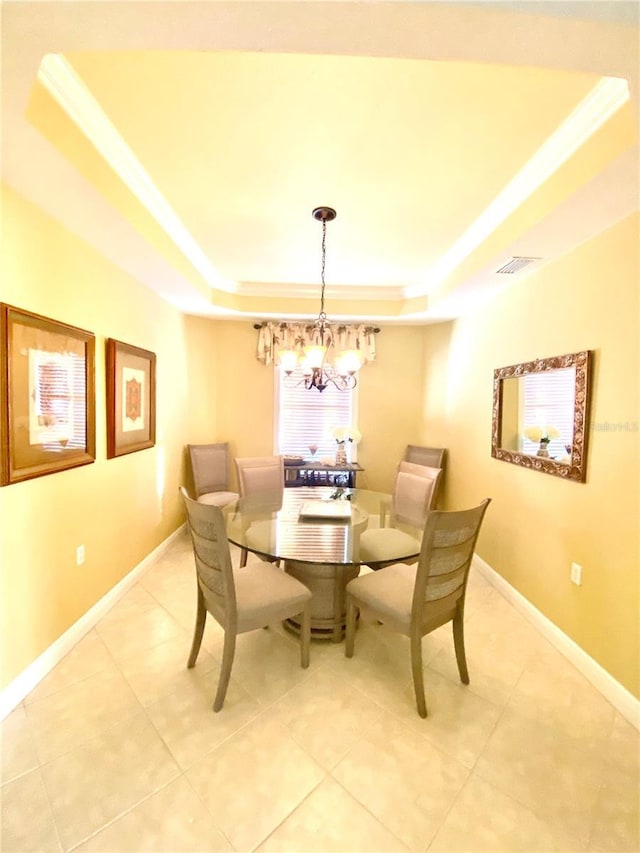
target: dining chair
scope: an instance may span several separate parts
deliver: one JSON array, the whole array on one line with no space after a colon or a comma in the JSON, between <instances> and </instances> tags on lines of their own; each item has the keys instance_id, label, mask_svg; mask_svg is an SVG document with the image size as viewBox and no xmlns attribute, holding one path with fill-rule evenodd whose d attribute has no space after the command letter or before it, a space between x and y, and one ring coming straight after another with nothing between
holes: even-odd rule
<instances>
[{"instance_id":1,"label":"dining chair","mask_svg":"<svg viewBox=\"0 0 640 853\"><path fill-rule=\"evenodd\" d=\"M427 716L422 663L422 637L448 622L452 622L454 646L460 678L465 685L469 683L464 641L464 607L468 576L476 542L485 513L491 499L485 499L480 505L471 509L451 512L431 511L426 521L418 564L395 563L372 573L361 575L348 583L346 589L346 628L345 655L349 658L353 656L357 614L364 608L373 613L385 626L409 637L412 674L418 714L423 718Z\"/></svg>"},{"instance_id":2,"label":"dining chair","mask_svg":"<svg viewBox=\"0 0 640 853\"><path fill-rule=\"evenodd\" d=\"M188 668L194 667L199 653L208 612L224 629L223 653L219 681L213 705L214 712L221 711L229 683L238 634L266 627L269 623L297 616L300 621L301 667L309 667L310 637L310 605L311 593L305 585L271 564L255 559L240 568L233 570L223 512L220 507L195 501L188 496L185 487L180 488L184 500L193 547L197 578L197 613L192 645L187 664Z\"/></svg>"},{"instance_id":3,"label":"dining chair","mask_svg":"<svg viewBox=\"0 0 640 853\"><path fill-rule=\"evenodd\" d=\"M195 497L199 503L223 506L238 499L239 494L229 490L229 451L227 442L207 444L191 444L187 446Z\"/></svg>"},{"instance_id":4,"label":"dining chair","mask_svg":"<svg viewBox=\"0 0 640 853\"><path fill-rule=\"evenodd\" d=\"M397 468L394 490L391 500L383 500L380 505L380 528L367 530L360 537L360 558L362 563L382 565L387 561L396 561L396 555L404 550L407 554L415 554L414 563L420 550L420 535L423 530L427 515L433 506L433 502L441 474L441 470L402 461ZM390 519L390 526L386 527L387 515Z\"/></svg>"},{"instance_id":5,"label":"dining chair","mask_svg":"<svg viewBox=\"0 0 640 853\"><path fill-rule=\"evenodd\" d=\"M276 493L284 488L284 461L281 455L261 457L243 457L235 459L240 497L245 498L262 493ZM244 566L247 562L248 554L247 549L241 548L240 566Z\"/></svg>"},{"instance_id":6,"label":"dining chair","mask_svg":"<svg viewBox=\"0 0 640 853\"><path fill-rule=\"evenodd\" d=\"M433 504L434 508L439 505L440 493L443 486L447 460L447 448L428 447L413 445L407 445L405 452L405 461L407 462L434 468L439 469L443 472L434 495Z\"/></svg>"},{"instance_id":7,"label":"dining chair","mask_svg":"<svg viewBox=\"0 0 640 853\"><path fill-rule=\"evenodd\" d=\"M440 469L444 469L446 465L447 449L443 448L424 447L410 444L406 446L405 455L405 461Z\"/></svg>"},{"instance_id":8,"label":"dining chair","mask_svg":"<svg viewBox=\"0 0 640 853\"><path fill-rule=\"evenodd\" d=\"M415 525L418 518L418 526L423 527L427 512L435 507L440 481L443 473L442 469L409 462L402 460L397 466L394 484L394 492L390 500L382 501L380 508L380 526L384 528L387 524L387 514L390 520L390 526L396 526L397 520L403 520ZM433 482L430 490L427 484L421 484L406 475L412 475L423 480L429 480Z\"/></svg>"},{"instance_id":9,"label":"dining chair","mask_svg":"<svg viewBox=\"0 0 640 853\"><path fill-rule=\"evenodd\" d=\"M247 548L240 546L241 553L240 566L246 564L248 548L253 555L261 559L280 564L279 560L271 555L277 546L277 522L278 514L282 508L284 495L284 486L273 492L257 493L244 498L239 503L234 514L233 532ZM229 537L235 541L233 536Z\"/></svg>"}]
</instances>

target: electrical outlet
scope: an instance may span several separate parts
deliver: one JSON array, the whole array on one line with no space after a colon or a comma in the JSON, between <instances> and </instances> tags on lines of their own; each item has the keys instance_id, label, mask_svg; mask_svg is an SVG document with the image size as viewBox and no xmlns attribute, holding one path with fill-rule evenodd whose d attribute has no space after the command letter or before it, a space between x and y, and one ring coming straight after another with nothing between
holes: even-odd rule
<instances>
[{"instance_id":1,"label":"electrical outlet","mask_svg":"<svg viewBox=\"0 0 640 853\"><path fill-rule=\"evenodd\" d=\"M77 566L84 564L85 560L85 549L84 545L79 545L76 549L76 560Z\"/></svg>"},{"instance_id":2,"label":"electrical outlet","mask_svg":"<svg viewBox=\"0 0 640 853\"><path fill-rule=\"evenodd\" d=\"M582 582L582 566L572 561L571 566L571 581L576 585L580 586Z\"/></svg>"}]
</instances>

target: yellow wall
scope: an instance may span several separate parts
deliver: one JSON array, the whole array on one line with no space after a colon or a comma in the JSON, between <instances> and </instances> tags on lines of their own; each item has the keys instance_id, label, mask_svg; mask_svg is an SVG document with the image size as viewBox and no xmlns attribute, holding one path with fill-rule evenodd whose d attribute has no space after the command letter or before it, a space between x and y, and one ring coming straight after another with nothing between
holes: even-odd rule
<instances>
[{"instance_id":1,"label":"yellow wall","mask_svg":"<svg viewBox=\"0 0 640 853\"><path fill-rule=\"evenodd\" d=\"M187 324L180 313L111 264L12 191L2 189L1 300L96 333L96 463L0 488L0 555L1 687L8 684L182 522L182 509L177 491L184 474L184 444L192 438L215 439L215 404L209 394L199 394L215 354L206 363L198 356L203 337L197 320ZM156 447L107 461L105 415L105 337L112 337L154 351L157 356L157 442ZM86 563L76 567L76 546L85 544Z\"/></svg>"},{"instance_id":2,"label":"yellow wall","mask_svg":"<svg viewBox=\"0 0 640 853\"><path fill-rule=\"evenodd\" d=\"M378 361L363 368L359 386L359 426L364 436L357 457L366 470L359 483L373 489L390 490L395 466L407 443L426 443L450 448L444 500L449 507L471 505L489 494L493 499L478 546L480 555L627 688L638 696L638 298L637 215L518 283L474 315L452 323L423 327L385 327L377 339ZM8 189L3 191L2 300L96 333L96 396L97 458L94 464L0 489L0 551L1 687L6 686L181 523L183 515L176 487L185 480L185 444L228 439L233 456L269 454L273 451L274 403L273 372L255 359L256 334L250 323L185 317ZM591 432L587 484L570 483L490 458L491 396L493 368L581 349L595 349L593 423L635 423L636 431ZM155 351L158 358L158 430L156 447L107 462L105 428L104 339L109 336ZM575 587L568 579L572 559L584 565L583 587ZM86 565L75 566L75 548L82 543L86 549Z\"/></svg>"},{"instance_id":3,"label":"yellow wall","mask_svg":"<svg viewBox=\"0 0 640 853\"><path fill-rule=\"evenodd\" d=\"M365 366L361 372L359 390L359 426L364 436L358 450L358 461L366 469L364 475L358 477L358 485L381 491L391 491L397 463L402 458L407 444L420 442L423 420L424 364L425 327L397 326L382 328L376 339L377 358L375 363Z\"/></svg>"},{"instance_id":4,"label":"yellow wall","mask_svg":"<svg viewBox=\"0 0 640 853\"><path fill-rule=\"evenodd\" d=\"M640 696L638 643L640 575L639 542L639 472L638 234L639 218L636 214L558 260L520 281L474 315L428 330L425 361L425 407L424 442L450 447L446 500L449 508L470 505L489 495L493 498L478 545L478 554L636 696ZM495 460L490 455L492 380L494 368L585 349L595 350L591 420L589 439L587 483L578 484ZM570 584L570 563L574 560L584 566L582 587ZM630 424L629 430L605 430L604 424Z\"/></svg>"},{"instance_id":5,"label":"yellow wall","mask_svg":"<svg viewBox=\"0 0 640 853\"><path fill-rule=\"evenodd\" d=\"M272 368L266 368L256 357L257 333L249 321L210 321L218 356L215 377L216 396L218 401L218 418L219 434L229 442L232 457L272 455L273 451L274 406L274 381Z\"/></svg>"}]
</instances>

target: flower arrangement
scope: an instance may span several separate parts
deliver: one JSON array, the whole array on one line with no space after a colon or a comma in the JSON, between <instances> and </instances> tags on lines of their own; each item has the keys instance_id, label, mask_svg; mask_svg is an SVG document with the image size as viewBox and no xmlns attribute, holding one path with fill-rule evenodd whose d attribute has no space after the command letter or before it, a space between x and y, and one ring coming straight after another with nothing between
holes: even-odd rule
<instances>
[{"instance_id":1,"label":"flower arrangement","mask_svg":"<svg viewBox=\"0 0 640 853\"><path fill-rule=\"evenodd\" d=\"M337 444L337 450L335 460L336 465L345 465L348 461L346 449L346 442L357 444L361 439L361 433L356 427L350 426L336 426L330 431Z\"/></svg>"},{"instance_id":2,"label":"flower arrangement","mask_svg":"<svg viewBox=\"0 0 640 853\"><path fill-rule=\"evenodd\" d=\"M530 440L536 442L541 442L547 445L551 440L560 436L558 429L550 425L538 426L529 427L524 430L524 435Z\"/></svg>"},{"instance_id":3,"label":"flower arrangement","mask_svg":"<svg viewBox=\"0 0 640 853\"><path fill-rule=\"evenodd\" d=\"M343 445L347 441L358 444L361 439L361 433L356 427L350 426L337 426L332 429L331 433L333 437L339 445Z\"/></svg>"}]
</instances>

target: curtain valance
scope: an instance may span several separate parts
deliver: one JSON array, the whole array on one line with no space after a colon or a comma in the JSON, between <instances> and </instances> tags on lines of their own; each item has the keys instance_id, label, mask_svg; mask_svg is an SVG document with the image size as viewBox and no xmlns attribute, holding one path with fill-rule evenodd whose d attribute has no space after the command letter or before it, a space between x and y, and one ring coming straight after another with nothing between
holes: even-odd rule
<instances>
[{"instance_id":1,"label":"curtain valance","mask_svg":"<svg viewBox=\"0 0 640 853\"><path fill-rule=\"evenodd\" d=\"M294 322L267 322L258 327L257 358L266 365L279 364L278 354L279 350L292 350L302 355L305 346L321 343L317 327L314 323ZM330 357L346 350L357 350L361 355L363 364L376 359L375 330L373 326L363 325L346 325L336 324L325 328L324 344Z\"/></svg>"}]
</instances>

